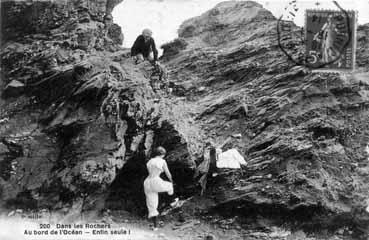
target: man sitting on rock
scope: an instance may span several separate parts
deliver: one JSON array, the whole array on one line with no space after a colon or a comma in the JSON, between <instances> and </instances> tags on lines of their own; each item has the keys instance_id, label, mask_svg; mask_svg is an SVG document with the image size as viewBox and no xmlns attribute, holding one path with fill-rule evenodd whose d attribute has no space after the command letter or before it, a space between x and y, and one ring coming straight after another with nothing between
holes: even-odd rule
<instances>
[{"instance_id":1,"label":"man sitting on rock","mask_svg":"<svg viewBox=\"0 0 369 240\"><path fill-rule=\"evenodd\" d=\"M156 48L154 39L152 37L152 31L149 29L144 29L142 33L142 35L138 36L131 49L131 56L135 58L136 64L143 62L145 60L153 61L153 62L156 66L157 62L158 52Z\"/></svg>"}]
</instances>

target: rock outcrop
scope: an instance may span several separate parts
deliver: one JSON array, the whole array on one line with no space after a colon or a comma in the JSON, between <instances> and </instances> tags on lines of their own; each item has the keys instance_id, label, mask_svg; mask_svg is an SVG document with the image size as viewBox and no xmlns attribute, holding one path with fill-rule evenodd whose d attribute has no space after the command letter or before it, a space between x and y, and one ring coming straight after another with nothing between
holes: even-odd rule
<instances>
[{"instance_id":1,"label":"rock outcrop","mask_svg":"<svg viewBox=\"0 0 369 240\"><path fill-rule=\"evenodd\" d=\"M181 179L184 187L189 180L194 166L194 157L186 135L190 132L182 122L185 118L181 116L181 110L173 108L164 97L167 92L152 86L159 78L157 71L148 63L135 65L129 56L129 51L122 49L123 34L119 26L112 22L111 11L120 1L89 1L70 0L66 1L10 1L2 2L2 18L1 77L2 97L0 101L0 200L2 206L28 208L39 207L57 209L73 204L82 205L84 209L98 210L106 207L106 199L115 199L112 195L122 189L122 182L128 185L118 197L119 207L124 207L121 199L126 197L132 202L136 201L133 196L141 196L142 179L145 175L145 161L150 155L153 147L163 145L167 148L169 165L175 166L174 178Z\"/></svg>"},{"instance_id":2,"label":"rock outcrop","mask_svg":"<svg viewBox=\"0 0 369 240\"><path fill-rule=\"evenodd\" d=\"M294 219L307 217L316 223L331 225L347 224L346 218L357 223L357 218L362 220L359 228L364 231L368 231L368 218L362 216L368 196L368 163L365 147L368 142L369 130L368 65L366 61L368 54L368 25L359 26L358 31L357 71L351 74L317 73L289 62L278 46L276 29L277 22L270 12L253 2L240 2L230 1L219 4L213 9L198 17L185 21L179 30L182 51L173 40L172 48L176 48L179 53L165 56L173 91L178 97L187 96L182 104L191 109L194 118L208 139L220 146L226 139L230 139L223 149L236 148L244 154L248 163L247 170L241 175L237 172L222 175L217 178L213 191L216 206L243 209L245 215L261 214L268 215L290 216ZM165 49L172 49L167 44Z\"/></svg>"}]
</instances>

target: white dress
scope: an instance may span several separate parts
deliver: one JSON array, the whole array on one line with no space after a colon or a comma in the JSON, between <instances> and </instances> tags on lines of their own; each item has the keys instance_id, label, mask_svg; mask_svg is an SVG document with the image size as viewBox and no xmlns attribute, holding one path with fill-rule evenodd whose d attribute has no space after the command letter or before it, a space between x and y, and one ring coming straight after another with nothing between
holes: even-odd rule
<instances>
[{"instance_id":1,"label":"white dress","mask_svg":"<svg viewBox=\"0 0 369 240\"><path fill-rule=\"evenodd\" d=\"M173 195L173 185L171 182L165 181L159 176L164 170L164 166L166 165L166 161L158 156L154 158L150 159L146 165L149 173L149 176L145 179L144 184L144 190L146 198L146 203L148 210L148 217L150 218L159 215L158 209L159 198L158 193L166 192L170 195Z\"/></svg>"}]
</instances>

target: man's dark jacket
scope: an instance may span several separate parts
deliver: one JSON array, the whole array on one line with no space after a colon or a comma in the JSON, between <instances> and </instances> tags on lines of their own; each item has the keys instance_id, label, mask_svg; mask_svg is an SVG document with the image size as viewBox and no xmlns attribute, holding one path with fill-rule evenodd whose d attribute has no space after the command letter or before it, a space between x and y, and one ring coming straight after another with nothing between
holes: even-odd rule
<instances>
[{"instance_id":1,"label":"man's dark jacket","mask_svg":"<svg viewBox=\"0 0 369 240\"><path fill-rule=\"evenodd\" d=\"M138 36L131 49L131 56L134 56L140 53L146 58L149 57L150 52L153 51L154 59L157 62L158 52L156 48L154 39L150 37L150 39L149 40L145 42L145 39L143 35L139 35L141 36Z\"/></svg>"}]
</instances>

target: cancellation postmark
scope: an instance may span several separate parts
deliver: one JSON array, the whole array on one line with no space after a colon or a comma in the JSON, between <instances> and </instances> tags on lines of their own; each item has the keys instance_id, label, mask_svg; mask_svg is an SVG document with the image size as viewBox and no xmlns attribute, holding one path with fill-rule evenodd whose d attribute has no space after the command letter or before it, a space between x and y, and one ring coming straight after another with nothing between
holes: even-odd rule
<instances>
[{"instance_id":1,"label":"cancellation postmark","mask_svg":"<svg viewBox=\"0 0 369 240\"><path fill-rule=\"evenodd\" d=\"M295 26L293 21L297 10L296 1L292 1L293 4L288 12L289 16L285 19L279 18L277 27L278 39L278 44L283 53L293 62L297 65L302 65L315 70L330 71L347 71L354 70L355 64L356 36L356 29L357 15L355 11L347 11L341 8L337 2L334 1L339 10L323 9L307 9L305 12L305 23L304 28L299 28Z\"/></svg>"}]
</instances>

